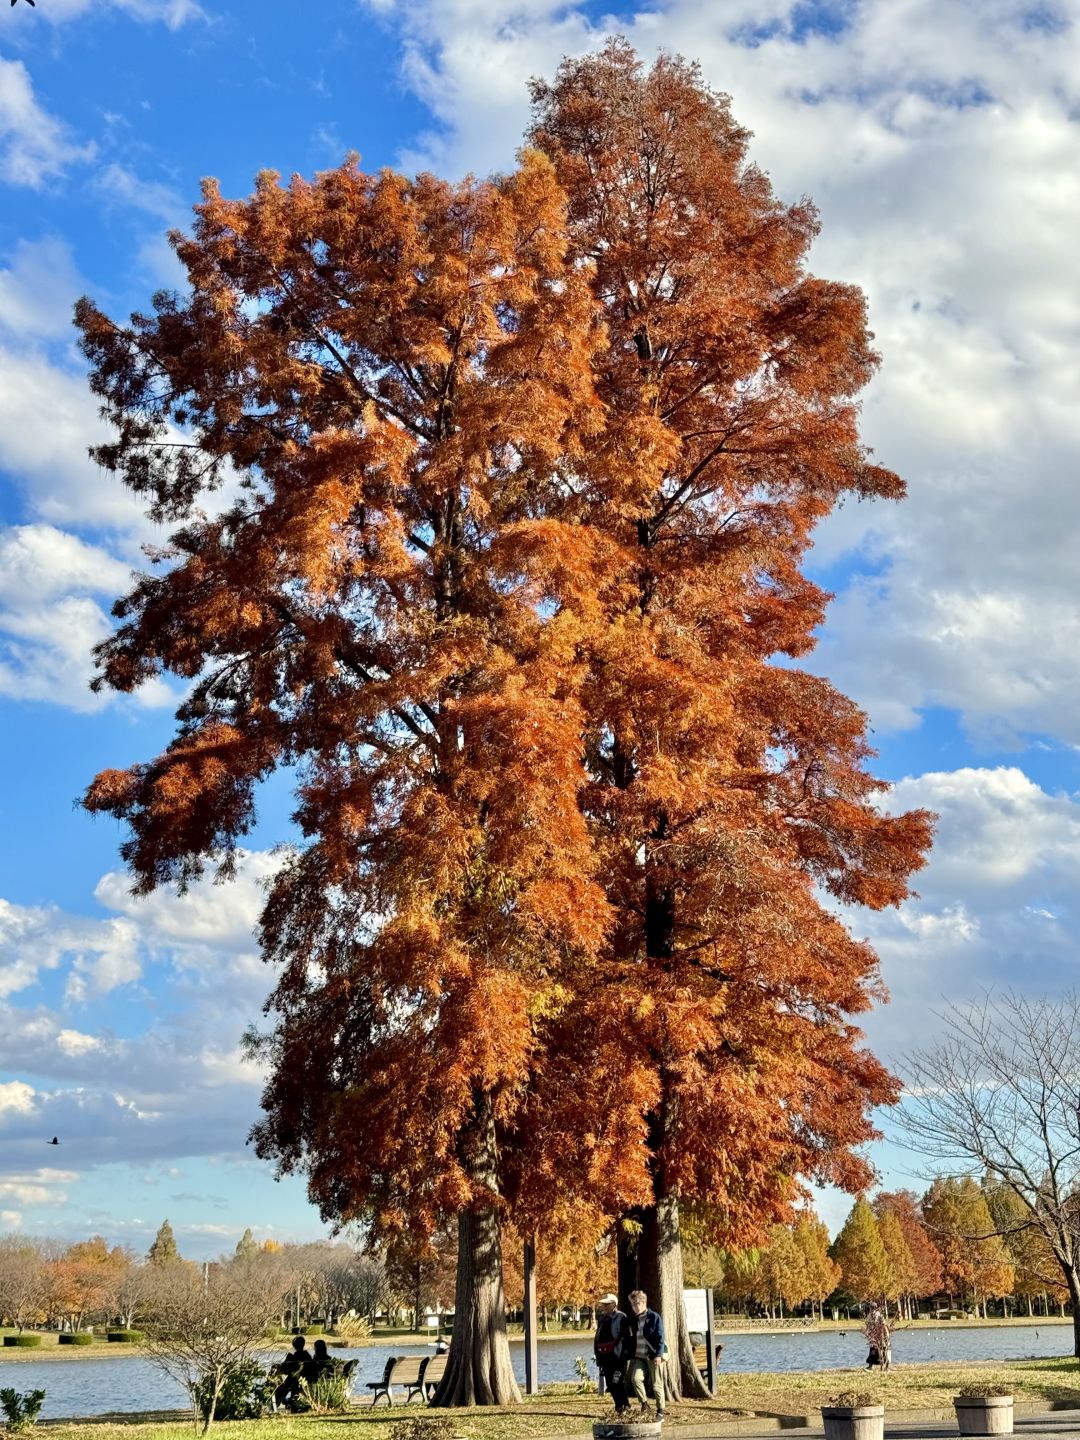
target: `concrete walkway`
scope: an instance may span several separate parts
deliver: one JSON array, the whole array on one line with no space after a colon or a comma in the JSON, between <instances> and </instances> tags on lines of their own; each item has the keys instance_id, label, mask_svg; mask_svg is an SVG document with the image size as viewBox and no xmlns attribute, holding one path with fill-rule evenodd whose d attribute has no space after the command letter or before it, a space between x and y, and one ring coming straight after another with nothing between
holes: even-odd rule
<instances>
[{"instance_id":1,"label":"concrete walkway","mask_svg":"<svg viewBox=\"0 0 1080 1440\"><path fill-rule=\"evenodd\" d=\"M1080 1436L1080 1409L1017 1414L1014 1434L1025 1440L1062 1440L1066 1437ZM894 1419L886 1409L885 1422L885 1440L957 1440L958 1432L954 1414L934 1419L905 1419L901 1412ZM763 1440L772 1440L781 1431L794 1431L810 1440L824 1433L821 1424L809 1424L807 1416L777 1417L775 1423L763 1425L760 1416L737 1422L738 1429L728 1424L715 1427L712 1433L719 1438L734 1432L744 1440L748 1437L759 1437ZM703 1440L707 1432L694 1426L695 1433ZM680 1428L675 1434L684 1437L688 1432Z\"/></svg>"}]
</instances>

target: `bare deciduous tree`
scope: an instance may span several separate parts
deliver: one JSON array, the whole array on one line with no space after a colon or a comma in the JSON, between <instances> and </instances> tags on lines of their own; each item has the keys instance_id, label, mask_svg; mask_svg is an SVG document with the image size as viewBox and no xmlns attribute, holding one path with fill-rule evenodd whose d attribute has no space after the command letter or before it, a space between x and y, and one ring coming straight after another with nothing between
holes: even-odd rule
<instances>
[{"instance_id":1,"label":"bare deciduous tree","mask_svg":"<svg viewBox=\"0 0 1080 1440\"><path fill-rule=\"evenodd\" d=\"M209 1430L224 1380L235 1367L252 1360L279 1303L280 1288L269 1274L261 1284L258 1268L244 1264L215 1265L204 1272L184 1264L160 1268L147 1301L145 1345L150 1360L183 1387L189 1397L196 1426L202 1421L202 1435Z\"/></svg>"},{"instance_id":2,"label":"bare deciduous tree","mask_svg":"<svg viewBox=\"0 0 1080 1440\"><path fill-rule=\"evenodd\" d=\"M0 1319L15 1326L21 1334L25 1326L39 1322L44 1317L48 1290L48 1275L41 1243L25 1236L12 1235L0 1238Z\"/></svg>"},{"instance_id":3,"label":"bare deciduous tree","mask_svg":"<svg viewBox=\"0 0 1080 1440\"><path fill-rule=\"evenodd\" d=\"M1033 1228L1043 1235L1068 1291L1073 1309L1074 1353L1080 1357L1080 994L1074 991L1058 999L1029 999L1014 993L987 996L971 1006L951 1006L942 1014L947 1026L945 1038L934 1046L912 1053L904 1067L906 1090L898 1119L911 1144L920 1152L968 1173L989 1173L1023 1202L1023 1214L1011 1229ZM1047 1284L1060 1283L1059 1277L1047 1275Z\"/></svg>"}]
</instances>

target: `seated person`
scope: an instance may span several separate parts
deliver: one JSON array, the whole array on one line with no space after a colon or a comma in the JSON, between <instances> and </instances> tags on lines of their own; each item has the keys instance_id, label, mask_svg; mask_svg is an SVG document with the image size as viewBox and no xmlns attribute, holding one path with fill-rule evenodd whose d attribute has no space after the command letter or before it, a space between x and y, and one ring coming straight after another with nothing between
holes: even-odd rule
<instances>
[{"instance_id":1,"label":"seated person","mask_svg":"<svg viewBox=\"0 0 1080 1440\"><path fill-rule=\"evenodd\" d=\"M302 1368L302 1376L309 1384L320 1379L335 1369L335 1360L329 1356L326 1341L320 1338L315 1340L313 1347L313 1355Z\"/></svg>"},{"instance_id":2,"label":"seated person","mask_svg":"<svg viewBox=\"0 0 1080 1440\"><path fill-rule=\"evenodd\" d=\"M312 1363L312 1357L306 1348L305 1336L298 1335L293 1338L291 1351L287 1353L283 1360L273 1367L271 1373L285 1376L284 1380L274 1391L274 1404L276 1408L286 1405L299 1393L300 1383L305 1367Z\"/></svg>"}]
</instances>

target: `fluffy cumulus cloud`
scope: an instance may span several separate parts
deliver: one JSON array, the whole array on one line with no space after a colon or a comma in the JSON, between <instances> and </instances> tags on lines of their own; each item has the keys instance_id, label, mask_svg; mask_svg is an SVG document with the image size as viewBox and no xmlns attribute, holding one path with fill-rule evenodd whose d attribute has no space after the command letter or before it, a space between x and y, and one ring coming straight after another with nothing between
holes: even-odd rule
<instances>
[{"instance_id":1,"label":"fluffy cumulus cloud","mask_svg":"<svg viewBox=\"0 0 1080 1440\"><path fill-rule=\"evenodd\" d=\"M0 1197L28 1205L25 1176L49 1136L60 1136L65 1164L81 1174L103 1164L159 1161L236 1151L255 1118L259 1072L241 1057L240 1035L257 1013L273 978L257 958L253 934L266 880L280 861L273 855L254 853L241 856L236 879L228 883L198 882L183 896L160 894L137 901L120 875L105 875L95 893L109 914L100 919L70 916L50 907L24 907L0 900L0 1049L9 1075L0 1086L0 1176L9 1187ZM122 1018L123 1034L107 1027L110 1015Z\"/></svg>"},{"instance_id":2,"label":"fluffy cumulus cloud","mask_svg":"<svg viewBox=\"0 0 1080 1440\"><path fill-rule=\"evenodd\" d=\"M92 648L110 632L109 602L127 586L132 569L141 562L140 543L161 537L119 482L96 468L87 451L107 435L85 380L67 353L73 303L86 287L64 242L48 236L17 245L7 263L0 266L0 469L13 477L30 522L0 527L0 696L59 703L84 712L108 702L91 694ZM153 706L169 702L169 688L158 682L139 691L137 703Z\"/></svg>"},{"instance_id":3,"label":"fluffy cumulus cloud","mask_svg":"<svg viewBox=\"0 0 1080 1440\"><path fill-rule=\"evenodd\" d=\"M897 808L926 807L939 815L937 844L927 867L915 880L920 895L897 911L847 917L856 933L868 933L880 955L892 1002L867 1018L866 1029L876 1048L897 1062L912 1045L926 1040L936 1025L934 1017L947 1003L967 1001L986 989L1020 986L1033 994L1060 994L1075 983L1080 947L1077 935L1076 895L1080 892L1080 796L1047 793L1016 767L929 773L897 784L889 804Z\"/></svg>"},{"instance_id":4,"label":"fluffy cumulus cloud","mask_svg":"<svg viewBox=\"0 0 1080 1440\"><path fill-rule=\"evenodd\" d=\"M402 159L459 171L507 167L527 117L526 82L619 29L648 57L661 46L700 60L707 81L732 95L736 117L755 132L752 155L788 199L810 192L821 207L824 228L813 259L818 270L865 286L885 367L866 397L865 434L881 459L908 477L911 499L901 507L850 506L820 536L820 559L855 561L855 578L841 581L820 663L867 706L879 726L908 727L927 703L958 708L972 730L1001 739L1036 731L1080 740L1080 673L1071 661L1080 638L1080 613L1073 578L1080 514L1073 500L1080 378L1080 320L1071 250L1080 225L1080 180L1077 169L1080 28L1075 5L1031 5L1018 0L869 0L858 5L818 7L795 0L730 0L704 9L696 0L668 0L611 18L551 0L526 0L509 21L498 0L372 0L367 7L401 34L403 77L438 122Z\"/></svg>"}]
</instances>

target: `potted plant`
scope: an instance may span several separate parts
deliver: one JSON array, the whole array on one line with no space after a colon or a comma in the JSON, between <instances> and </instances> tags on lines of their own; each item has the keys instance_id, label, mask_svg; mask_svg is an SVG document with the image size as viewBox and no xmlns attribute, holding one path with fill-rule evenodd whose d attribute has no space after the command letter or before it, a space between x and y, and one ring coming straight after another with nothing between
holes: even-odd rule
<instances>
[{"instance_id":1,"label":"potted plant","mask_svg":"<svg viewBox=\"0 0 1080 1440\"><path fill-rule=\"evenodd\" d=\"M1007 1387L988 1385L964 1386L954 1398L954 1405L960 1434L965 1436L980 1435L1005 1435L1013 1433L1014 1419L1014 1408L1013 1395Z\"/></svg>"},{"instance_id":2,"label":"potted plant","mask_svg":"<svg viewBox=\"0 0 1080 1440\"><path fill-rule=\"evenodd\" d=\"M830 1398L829 1403L821 1408L826 1440L883 1440L884 1428L884 1405L873 1393L847 1391Z\"/></svg>"}]
</instances>

